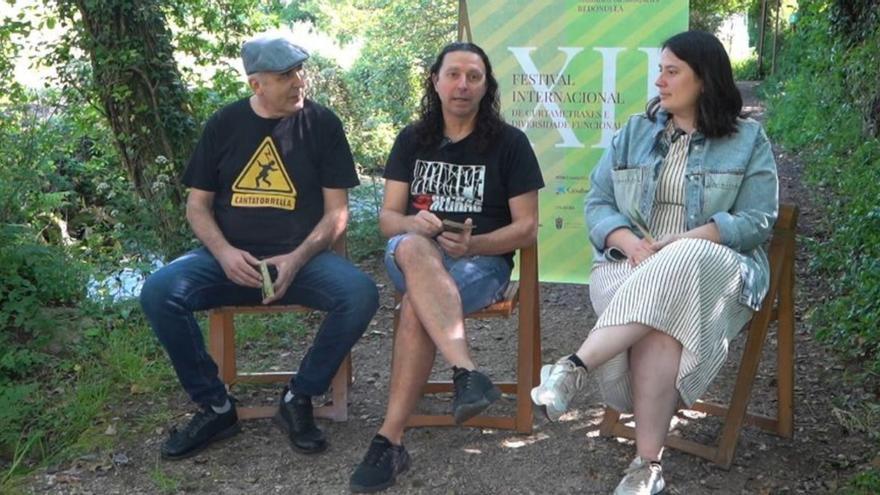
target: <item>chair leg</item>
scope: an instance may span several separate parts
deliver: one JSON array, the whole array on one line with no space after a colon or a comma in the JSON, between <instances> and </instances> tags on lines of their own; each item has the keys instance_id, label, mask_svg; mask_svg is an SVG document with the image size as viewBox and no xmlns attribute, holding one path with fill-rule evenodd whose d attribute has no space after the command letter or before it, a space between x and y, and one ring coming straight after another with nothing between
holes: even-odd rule
<instances>
[{"instance_id":1,"label":"chair leg","mask_svg":"<svg viewBox=\"0 0 880 495\"><path fill-rule=\"evenodd\" d=\"M352 365L351 362L351 356L349 353L343 361L333 381L333 391L332 398L334 406L338 410L338 414L332 420L339 422L347 421L348 417L348 396Z\"/></svg>"},{"instance_id":2,"label":"chair leg","mask_svg":"<svg viewBox=\"0 0 880 495\"><path fill-rule=\"evenodd\" d=\"M753 318L748 330L748 335L728 412L725 418L718 444L715 462L726 469L730 467L741 428L744 423L749 400L758 368L769 324L772 302L778 289L777 284L771 284L771 291L768 295L764 307Z\"/></svg>"},{"instance_id":3,"label":"chair leg","mask_svg":"<svg viewBox=\"0 0 880 495\"><path fill-rule=\"evenodd\" d=\"M614 409L606 406L602 421L599 427L599 434L604 437L612 436L614 427L618 422L620 417L620 413Z\"/></svg>"},{"instance_id":4,"label":"chair leg","mask_svg":"<svg viewBox=\"0 0 880 495\"><path fill-rule=\"evenodd\" d=\"M777 434L786 438L792 438L793 434L794 398L794 380L795 374L794 365L795 355L794 302L793 298L794 282L794 252L793 245L786 262L779 293L779 299L777 329L778 334L777 377Z\"/></svg>"},{"instance_id":5,"label":"chair leg","mask_svg":"<svg viewBox=\"0 0 880 495\"><path fill-rule=\"evenodd\" d=\"M215 310L210 312L209 319L209 352L217 365L220 378L228 387L235 383L237 376L237 371L235 355L234 322L234 314L228 311Z\"/></svg>"},{"instance_id":6,"label":"chair leg","mask_svg":"<svg viewBox=\"0 0 880 495\"><path fill-rule=\"evenodd\" d=\"M532 385L533 369L540 364L534 362L535 348L540 348L540 342L536 340L536 334L538 330L531 325L533 321L532 315L528 314L532 309L529 304L529 308L521 306L519 320L518 351L517 368L516 399L516 429L519 433L531 434L533 426L533 409L530 397L530 392Z\"/></svg>"}]
</instances>

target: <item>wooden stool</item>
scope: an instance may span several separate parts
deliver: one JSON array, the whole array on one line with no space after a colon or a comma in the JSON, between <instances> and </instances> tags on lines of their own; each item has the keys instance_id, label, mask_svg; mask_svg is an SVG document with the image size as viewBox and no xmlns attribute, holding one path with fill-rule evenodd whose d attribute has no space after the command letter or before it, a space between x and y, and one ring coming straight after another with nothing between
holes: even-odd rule
<instances>
[{"instance_id":1,"label":"wooden stool","mask_svg":"<svg viewBox=\"0 0 880 495\"><path fill-rule=\"evenodd\" d=\"M237 372L234 331L234 318L236 314L250 313L273 314L312 311L308 308L294 305L284 306L232 306L216 308L209 311L209 351L218 365L220 378L229 388L238 383L264 383L287 382L296 374L292 371L282 372L261 372L241 373ZM314 408L314 416L340 422L348 420L348 389L351 382L351 355L349 354L341 364L331 383L332 392L329 404ZM238 406L237 411L240 419L252 419L273 417L277 409L276 404L271 406L258 406L252 407Z\"/></svg>"},{"instance_id":2,"label":"wooden stool","mask_svg":"<svg viewBox=\"0 0 880 495\"><path fill-rule=\"evenodd\" d=\"M297 305L260 306L228 306L209 310L209 352L218 365L220 378L229 388L238 383L263 383L288 382L295 372L266 372L238 373L236 362L234 328L234 318L236 314L251 313L272 314L296 312L309 312L313 309ZM348 389L352 381L351 353L343 361L331 382L331 402L314 409L314 416L332 420L337 422L348 421ZM252 419L272 417L277 409L277 406L236 407L240 419ZM347 252L346 245L346 237L344 233L334 241L332 248L338 255L345 257Z\"/></svg>"}]
</instances>

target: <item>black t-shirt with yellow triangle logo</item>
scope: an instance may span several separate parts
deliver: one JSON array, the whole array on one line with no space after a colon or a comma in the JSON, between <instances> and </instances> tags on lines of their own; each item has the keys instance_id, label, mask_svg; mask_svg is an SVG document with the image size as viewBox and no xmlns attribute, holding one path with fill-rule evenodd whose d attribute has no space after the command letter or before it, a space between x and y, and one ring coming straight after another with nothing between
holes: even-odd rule
<instances>
[{"instance_id":1,"label":"black t-shirt with yellow triangle logo","mask_svg":"<svg viewBox=\"0 0 880 495\"><path fill-rule=\"evenodd\" d=\"M359 184L351 152L340 121L331 110L307 99L302 110L285 119L265 119L255 114L246 98L222 108L209 119L184 175L183 182L189 187L214 192L214 215L220 229L231 244L256 256L271 256L292 251L308 236L323 215L323 188L350 188Z\"/></svg>"}]
</instances>

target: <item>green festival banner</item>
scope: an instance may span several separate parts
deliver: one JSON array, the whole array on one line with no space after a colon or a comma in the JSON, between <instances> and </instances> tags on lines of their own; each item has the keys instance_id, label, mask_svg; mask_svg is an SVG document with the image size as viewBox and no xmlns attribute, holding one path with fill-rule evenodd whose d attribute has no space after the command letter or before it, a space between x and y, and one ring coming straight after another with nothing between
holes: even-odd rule
<instances>
[{"instance_id":1,"label":"green festival banner","mask_svg":"<svg viewBox=\"0 0 880 495\"><path fill-rule=\"evenodd\" d=\"M459 37L472 40L487 51L500 86L501 107L505 120L527 133L540 162L546 186L540 194L539 263L541 281L588 284L592 255L583 215L583 198L589 187L589 175L610 143L614 133L632 114L644 111L646 102L657 94L654 82L658 74L660 46L665 39L688 28L688 0L461 0Z\"/></svg>"}]
</instances>

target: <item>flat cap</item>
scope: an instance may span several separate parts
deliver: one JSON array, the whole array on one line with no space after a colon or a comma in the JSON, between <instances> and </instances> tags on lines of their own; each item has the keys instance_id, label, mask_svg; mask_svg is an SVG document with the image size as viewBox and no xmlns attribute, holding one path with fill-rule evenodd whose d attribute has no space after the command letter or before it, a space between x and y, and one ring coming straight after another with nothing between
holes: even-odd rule
<instances>
[{"instance_id":1,"label":"flat cap","mask_svg":"<svg viewBox=\"0 0 880 495\"><path fill-rule=\"evenodd\" d=\"M247 75L259 72L284 72L301 64L309 58L308 51L293 43L289 37L283 34L273 33L262 33L244 43L241 49L241 54L245 71Z\"/></svg>"}]
</instances>

